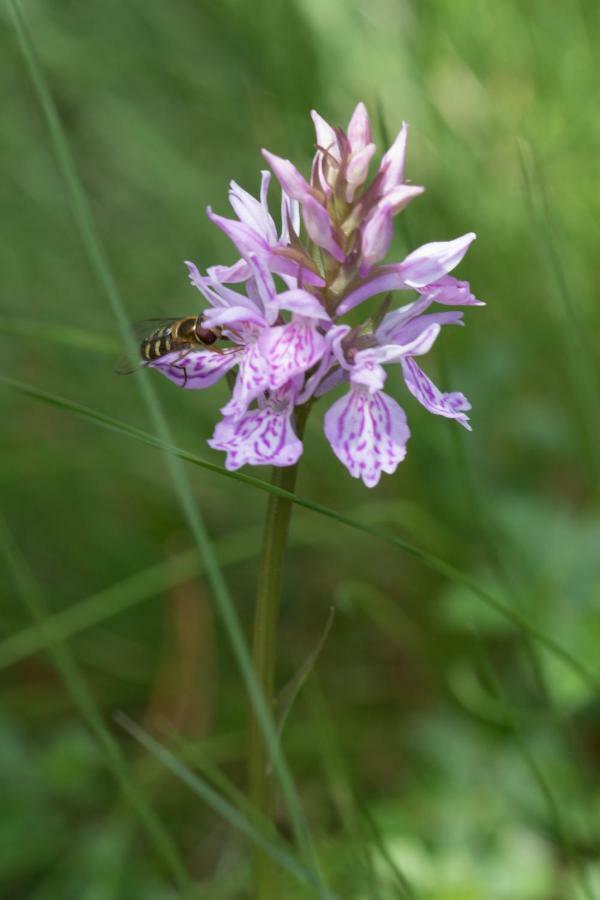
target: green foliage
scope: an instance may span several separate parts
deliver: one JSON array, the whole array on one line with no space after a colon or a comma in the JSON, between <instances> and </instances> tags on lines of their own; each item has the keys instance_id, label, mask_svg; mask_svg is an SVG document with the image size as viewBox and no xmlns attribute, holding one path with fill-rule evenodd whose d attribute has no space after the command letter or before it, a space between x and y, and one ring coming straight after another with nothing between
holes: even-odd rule
<instances>
[{"instance_id":1,"label":"green foliage","mask_svg":"<svg viewBox=\"0 0 600 900\"><path fill-rule=\"evenodd\" d=\"M600 195L600 121L596 113L600 8L590 0L496 4L459 0L299 0L101 4L39 0L21 6L128 318L187 313L198 307L181 261L231 262L224 237L204 219L205 204L224 214L228 179L257 188L261 145L307 165L311 148L310 107L342 124L358 98L380 109L387 131L410 121L408 176L428 190L404 215L393 251L475 230L479 238L459 272L489 304L449 335L430 372L447 389L462 389L473 402L473 435L455 434L454 423L432 418L403 396L413 433L406 462L371 495L347 476L324 443L318 406L308 427L299 491L309 508L295 508L280 631L279 687L289 682L316 650L332 604L337 615L287 719L282 744L329 890L348 900L588 900L600 896L598 648L600 644L599 466L597 341L600 325L595 285ZM200 458L218 467L222 459L205 446L226 391L182 392L157 377L151 382L172 434L158 433L134 378L120 380L111 369L123 340L87 253L9 17L0 36L0 70L6 90L2 135L4 238L0 243L2 375L68 401L62 408L1 386L0 492L15 579L3 568L0 646L3 686L0 708L0 880L7 897L173 900L177 896L249 900L249 842L241 832L248 699L226 628L210 609L223 570L241 623L250 626L264 495L257 487L186 463ZM188 510L202 511L217 555L199 557L158 445L182 447ZM278 842L285 900L315 896L297 847ZM170 769L129 739L113 720L122 711L163 747ZM72 413L74 403L88 408L102 429ZM209 783L222 807L189 788ZM569 654L561 659L539 643L540 635ZM279 824L287 835L291 822L282 799ZM485 604L483 596L498 598L509 617ZM367 530L342 527L349 518Z\"/></svg>"}]
</instances>

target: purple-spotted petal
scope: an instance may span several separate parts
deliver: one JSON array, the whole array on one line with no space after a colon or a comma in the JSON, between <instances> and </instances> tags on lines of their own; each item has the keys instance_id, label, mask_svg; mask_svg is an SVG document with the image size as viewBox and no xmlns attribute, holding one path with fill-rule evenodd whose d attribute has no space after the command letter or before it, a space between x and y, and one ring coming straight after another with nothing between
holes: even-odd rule
<instances>
[{"instance_id":1,"label":"purple-spotted petal","mask_svg":"<svg viewBox=\"0 0 600 900\"><path fill-rule=\"evenodd\" d=\"M339 262L343 262L345 258L344 254L336 240L333 227L328 212L314 197L307 195L302 202L302 211L304 223L309 236L316 245L326 250Z\"/></svg>"},{"instance_id":2,"label":"purple-spotted petal","mask_svg":"<svg viewBox=\"0 0 600 900\"><path fill-rule=\"evenodd\" d=\"M366 486L373 487L379 482L381 472L393 473L406 454L406 443L410 436L404 412L394 399L381 392L372 393L357 387L335 402L325 415L324 427L326 436L334 452L353 477L362 479Z\"/></svg>"},{"instance_id":3,"label":"purple-spotted petal","mask_svg":"<svg viewBox=\"0 0 600 900\"><path fill-rule=\"evenodd\" d=\"M308 319L298 318L287 324L271 328L263 331L258 342L261 354L267 360L268 386L272 389L278 388L290 381L295 375L306 371L321 360L327 348L326 340Z\"/></svg>"},{"instance_id":4,"label":"purple-spotted petal","mask_svg":"<svg viewBox=\"0 0 600 900\"><path fill-rule=\"evenodd\" d=\"M269 386L269 365L256 342L247 346L239 355L239 370L230 400L221 410L224 416L237 420L246 412L250 403Z\"/></svg>"},{"instance_id":5,"label":"purple-spotted petal","mask_svg":"<svg viewBox=\"0 0 600 900\"><path fill-rule=\"evenodd\" d=\"M239 360L239 351L236 347L222 352L208 350L185 353L178 351L167 355L149 364L150 367L158 370L178 386L188 389L199 389L211 387L221 379Z\"/></svg>"},{"instance_id":6,"label":"purple-spotted petal","mask_svg":"<svg viewBox=\"0 0 600 900\"><path fill-rule=\"evenodd\" d=\"M450 305L475 305L480 306L485 305L485 302L477 299L470 289L470 284L466 281L460 281L447 274L435 282L419 288L418 289L421 294L432 302Z\"/></svg>"},{"instance_id":7,"label":"purple-spotted petal","mask_svg":"<svg viewBox=\"0 0 600 900\"><path fill-rule=\"evenodd\" d=\"M294 465L302 454L303 445L295 433L291 420L291 407L281 411L271 404L267 404L262 408L249 411L237 421L228 418L217 424L212 438L207 442L212 448L227 452L226 469L235 470L246 464L255 465L271 465L282 467Z\"/></svg>"},{"instance_id":8,"label":"purple-spotted petal","mask_svg":"<svg viewBox=\"0 0 600 900\"><path fill-rule=\"evenodd\" d=\"M403 376L408 389L419 402L432 413L446 417L453 418L467 429L472 430L466 413L472 406L463 394L458 392L442 393L411 357L402 359Z\"/></svg>"}]
</instances>

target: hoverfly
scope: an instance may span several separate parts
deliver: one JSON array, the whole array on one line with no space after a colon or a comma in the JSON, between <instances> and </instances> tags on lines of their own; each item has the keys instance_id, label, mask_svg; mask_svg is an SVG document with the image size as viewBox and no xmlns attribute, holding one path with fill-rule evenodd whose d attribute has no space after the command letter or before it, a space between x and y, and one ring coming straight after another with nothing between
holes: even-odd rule
<instances>
[{"instance_id":1,"label":"hoverfly","mask_svg":"<svg viewBox=\"0 0 600 900\"><path fill-rule=\"evenodd\" d=\"M134 330L140 339L139 348L139 357L133 360L128 356L120 360L115 367L118 374L130 374L142 365L147 365L179 350L181 355L173 362L173 367L181 369L184 378L183 387L187 382L187 371L185 366L181 364L189 353L196 350L210 348L217 352L222 352L212 345L221 337L221 328L210 329L204 326L202 315L177 318L150 319L134 324Z\"/></svg>"}]
</instances>

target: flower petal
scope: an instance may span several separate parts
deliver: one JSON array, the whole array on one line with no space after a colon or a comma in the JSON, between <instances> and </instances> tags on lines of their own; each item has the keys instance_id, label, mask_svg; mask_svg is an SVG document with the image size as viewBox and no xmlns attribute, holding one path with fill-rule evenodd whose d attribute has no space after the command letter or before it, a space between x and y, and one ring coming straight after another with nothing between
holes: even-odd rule
<instances>
[{"instance_id":1,"label":"flower petal","mask_svg":"<svg viewBox=\"0 0 600 900\"><path fill-rule=\"evenodd\" d=\"M412 358L408 357L401 360L405 383L412 394L424 407L434 414L455 419L468 430L472 430L466 413L472 406L463 394L458 392L442 393L433 383Z\"/></svg>"},{"instance_id":2,"label":"flower petal","mask_svg":"<svg viewBox=\"0 0 600 900\"><path fill-rule=\"evenodd\" d=\"M333 226L327 211L314 197L308 195L303 198L302 207L303 219L308 235L316 244L329 252L338 262L344 262L345 256L335 237Z\"/></svg>"},{"instance_id":3,"label":"flower petal","mask_svg":"<svg viewBox=\"0 0 600 900\"><path fill-rule=\"evenodd\" d=\"M370 163L372 158L375 153L376 147L374 143L369 143L360 150L352 154L348 162L346 170L346 180L348 184L346 192L346 200L351 204L356 189L363 184L367 177Z\"/></svg>"},{"instance_id":4,"label":"flower petal","mask_svg":"<svg viewBox=\"0 0 600 900\"><path fill-rule=\"evenodd\" d=\"M385 204L381 204L368 219L362 230L361 237L361 252L359 273L361 277L365 277L371 267L385 256L389 249L393 234L392 208Z\"/></svg>"},{"instance_id":5,"label":"flower petal","mask_svg":"<svg viewBox=\"0 0 600 900\"><path fill-rule=\"evenodd\" d=\"M391 397L381 392L371 394L359 387L351 391L333 404L326 414L324 424L325 434L334 452L353 477L362 479L369 488L378 484L381 472L393 473L406 454L406 443L410 436L404 411Z\"/></svg>"},{"instance_id":6,"label":"flower petal","mask_svg":"<svg viewBox=\"0 0 600 900\"><path fill-rule=\"evenodd\" d=\"M484 301L479 300L471 293L468 281L460 281L449 275L446 275L435 282L419 288L418 289L421 294L432 302L451 305L476 305L480 306L485 305Z\"/></svg>"},{"instance_id":7,"label":"flower petal","mask_svg":"<svg viewBox=\"0 0 600 900\"><path fill-rule=\"evenodd\" d=\"M340 157L337 137L334 129L315 110L311 110L310 114L315 127L317 149L325 151L339 162Z\"/></svg>"},{"instance_id":8,"label":"flower petal","mask_svg":"<svg viewBox=\"0 0 600 900\"><path fill-rule=\"evenodd\" d=\"M221 283L237 283L245 281L251 276L252 271L246 260L242 258L230 266L216 265L207 268L207 272L210 278Z\"/></svg>"},{"instance_id":9,"label":"flower petal","mask_svg":"<svg viewBox=\"0 0 600 900\"><path fill-rule=\"evenodd\" d=\"M257 253L268 254L270 250L269 245L262 236L256 233L249 225L242 222L224 217L213 213L211 207L207 207L207 214L210 220L220 228L234 244L242 256L246 257L251 253Z\"/></svg>"},{"instance_id":10,"label":"flower petal","mask_svg":"<svg viewBox=\"0 0 600 900\"><path fill-rule=\"evenodd\" d=\"M312 195L309 184L295 166L290 161L277 156L264 149L263 148L262 154L271 168L287 195L292 198L302 202L306 197Z\"/></svg>"},{"instance_id":11,"label":"flower petal","mask_svg":"<svg viewBox=\"0 0 600 900\"><path fill-rule=\"evenodd\" d=\"M343 315L367 298L387 291L418 289L437 281L458 264L464 256L469 246L476 237L475 233L469 233L453 241L430 243L419 248L408 256L401 263L378 267L369 279L352 290L340 303L337 310L337 315Z\"/></svg>"},{"instance_id":12,"label":"flower petal","mask_svg":"<svg viewBox=\"0 0 600 900\"><path fill-rule=\"evenodd\" d=\"M246 464L255 465L272 465L281 467L295 465L302 453L303 445L295 433L291 422L292 406L282 412L268 404L262 408L249 411L237 421L227 418L217 424L212 438L208 442L210 447L227 452L226 469L235 470Z\"/></svg>"},{"instance_id":13,"label":"flower petal","mask_svg":"<svg viewBox=\"0 0 600 900\"><path fill-rule=\"evenodd\" d=\"M383 156L380 167L380 173L382 174L381 187L382 194L386 193L404 181L404 176L408 130L407 122L403 122L402 127L393 144Z\"/></svg>"},{"instance_id":14,"label":"flower petal","mask_svg":"<svg viewBox=\"0 0 600 900\"><path fill-rule=\"evenodd\" d=\"M219 381L239 360L239 351L235 348L223 352L211 351L194 351L186 354L179 351L169 354L153 362L149 363L149 367L156 369L176 384L187 389L200 389L210 387Z\"/></svg>"},{"instance_id":15,"label":"flower petal","mask_svg":"<svg viewBox=\"0 0 600 900\"><path fill-rule=\"evenodd\" d=\"M256 342L247 346L239 355L239 370L231 398L221 411L225 416L236 420L245 414L250 403L262 392L269 387L269 369L267 361L260 350Z\"/></svg>"},{"instance_id":16,"label":"flower petal","mask_svg":"<svg viewBox=\"0 0 600 900\"><path fill-rule=\"evenodd\" d=\"M266 199L271 173L264 170L261 174L262 178L261 189L261 201L257 200L234 181L230 181L229 200L235 213L240 221L248 226L255 232L263 237L267 243L272 244L277 243L277 234L275 224L269 212Z\"/></svg>"},{"instance_id":17,"label":"flower petal","mask_svg":"<svg viewBox=\"0 0 600 900\"><path fill-rule=\"evenodd\" d=\"M430 284L445 275L459 264L476 236L474 232L470 232L454 240L445 242L434 242L422 246L408 255L398 268L401 273L406 284L415 288Z\"/></svg>"},{"instance_id":18,"label":"flower petal","mask_svg":"<svg viewBox=\"0 0 600 900\"><path fill-rule=\"evenodd\" d=\"M462 311L454 310L453 311L439 312L416 316L402 326L389 333L387 340L390 343L406 344L414 341L422 335L430 326L435 324L440 326L452 324L457 325L464 325L463 318L464 314Z\"/></svg>"},{"instance_id":19,"label":"flower petal","mask_svg":"<svg viewBox=\"0 0 600 900\"><path fill-rule=\"evenodd\" d=\"M350 145L353 154L362 151L371 141L371 129L369 117L365 104L360 101L355 108L349 122L347 132Z\"/></svg>"},{"instance_id":20,"label":"flower petal","mask_svg":"<svg viewBox=\"0 0 600 900\"><path fill-rule=\"evenodd\" d=\"M313 295L302 289L298 288L283 292L277 296L277 300L280 308L293 312L306 317L326 321L330 321L330 317L319 300Z\"/></svg>"},{"instance_id":21,"label":"flower petal","mask_svg":"<svg viewBox=\"0 0 600 900\"><path fill-rule=\"evenodd\" d=\"M281 387L296 375L306 371L319 362L327 348L326 340L308 319L298 318L285 325L265 329L258 340L260 351L268 363L268 385L271 390Z\"/></svg>"}]
</instances>

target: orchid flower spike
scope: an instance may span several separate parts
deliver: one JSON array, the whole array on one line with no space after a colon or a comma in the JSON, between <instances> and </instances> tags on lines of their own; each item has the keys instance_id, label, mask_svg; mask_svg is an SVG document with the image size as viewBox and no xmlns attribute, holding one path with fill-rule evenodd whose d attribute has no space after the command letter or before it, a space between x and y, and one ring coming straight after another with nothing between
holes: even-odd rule
<instances>
[{"instance_id":1,"label":"orchid flower spike","mask_svg":"<svg viewBox=\"0 0 600 900\"><path fill-rule=\"evenodd\" d=\"M405 456L410 435L406 414L396 399L384 390L388 365L398 364L408 393L434 415L452 419L468 430L470 404L462 393L440 391L416 360L426 355L447 325L463 325L463 308L484 305L473 294L468 283L451 276L476 237L471 231L455 239L424 244L399 261L384 263L392 242L394 218L425 189L405 180L408 127L405 122L369 183L369 170L376 152L367 108L359 102L351 116L346 130L331 126L316 110L311 113L315 129L315 153L308 179L291 161L263 150L264 157L281 188L281 223L278 229L267 204L272 172L262 171L258 200L232 180L228 195L235 219L208 210L209 219L232 241L239 257L231 264L209 266L203 275L194 262L187 263L191 283L206 304L201 315L176 322L142 344L144 364L156 369L179 386L193 389L210 387L227 376L231 390L209 445L226 453L225 467L232 470L244 465L293 466L302 454L303 444L295 429L296 411L341 387L341 393L323 414L324 434L334 453L352 476L373 488L383 473L392 474ZM369 311L358 325L356 307L379 295L379 312ZM393 299L399 291L412 294L404 304L394 307ZM352 310L352 325L344 319Z\"/></svg>"}]
</instances>

